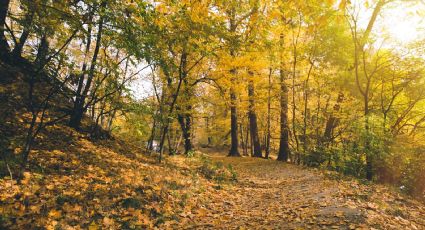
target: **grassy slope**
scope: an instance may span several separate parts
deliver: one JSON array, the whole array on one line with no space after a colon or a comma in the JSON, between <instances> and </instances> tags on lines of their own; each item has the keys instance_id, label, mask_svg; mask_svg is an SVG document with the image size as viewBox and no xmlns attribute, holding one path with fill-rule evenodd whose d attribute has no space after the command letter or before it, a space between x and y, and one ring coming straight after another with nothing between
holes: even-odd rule
<instances>
[{"instance_id":1,"label":"grassy slope","mask_svg":"<svg viewBox=\"0 0 425 230\"><path fill-rule=\"evenodd\" d=\"M157 164L155 158L144 154L142 149L119 140L92 140L87 132L78 132L66 126L65 121L48 127L40 133L29 159L30 170L25 173L25 178L20 186L10 178L7 166L11 169L12 177L17 175L19 167L16 162L28 123L31 118L25 107L27 89L26 78L19 69L1 64L0 69L0 134L2 161L0 161L0 228L29 229L60 227L66 229L72 227L77 228L98 227L131 228L136 227L143 228L156 226L164 223L171 224L178 219L178 214L196 203L196 199L190 198L193 194L206 191L205 186L212 188L209 181L200 176L198 167L189 168L187 165L202 163L199 159L173 158L174 163ZM53 99L48 117L53 118L71 106L64 97L59 96ZM43 93L48 86L46 82L39 82L35 94ZM85 120L83 130L88 128L90 122Z\"/></svg>"}]
</instances>

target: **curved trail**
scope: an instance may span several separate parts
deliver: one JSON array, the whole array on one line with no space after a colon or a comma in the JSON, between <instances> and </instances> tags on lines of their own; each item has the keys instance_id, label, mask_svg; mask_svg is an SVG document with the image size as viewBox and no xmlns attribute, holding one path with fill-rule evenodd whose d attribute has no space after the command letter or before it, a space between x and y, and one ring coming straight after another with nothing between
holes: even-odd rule
<instances>
[{"instance_id":1,"label":"curved trail","mask_svg":"<svg viewBox=\"0 0 425 230\"><path fill-rule=\"evenodd\" d=\"M406 202L400 197L395 197L383 188L376 189L370 186L360 185L355 181L340 181L329 179L317 170L304 168L271 160L246 157L238 158L230 158L216 154L212 155L213 161L219 161L233 166L238 175L238 183L204 194L204 203L200 204L186 223L184 228L197 229L346 229L405 229L425 229L424 221L414 216L393 216L387 208L381 210L381 203L374 204L375 197L387 197L386 204L392 207L414 212L420 216L425 216L425 211L412 203Z\"/></svg>"}]
</instances>

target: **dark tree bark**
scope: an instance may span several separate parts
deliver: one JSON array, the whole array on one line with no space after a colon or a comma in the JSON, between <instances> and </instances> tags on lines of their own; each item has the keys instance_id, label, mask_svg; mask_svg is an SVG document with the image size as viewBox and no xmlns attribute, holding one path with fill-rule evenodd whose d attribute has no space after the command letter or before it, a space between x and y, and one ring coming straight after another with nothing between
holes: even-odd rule
<instances>
[{"instance_id":1,"label":"dark tree bark","mask_svg":"<svg viewBox=\"0 0 425 230\"><path fill-rule=\"evenodd\" d=\"M255 97L254 87L254 83L252 79L250 79L248 85L249 106L249 111L248 113L250 128L253 147L253 156L256 157L262 157L262 153L261 146L258 133L257 116L255 110L255 101L254 97ZM250 73L251 76L254 73Z\"/></svg>"},{"instance_id":2,"label":"dark tree bark","mask_svg":"<svg viewBox=\"0 0 425 230\"><path fill-rule=\"evenodd\" d=\"M185 119L186 121L186 131L183 135L185 142L185 152L186 154L193 150L193 146L191 141L192 135L192 117L191 115L187 115Z\"/></svg>"},{"instance_id":3,"label":"dark tree bark","mask_svg":"<svg viewBox=\"0 0 425 230\"><path fill-rule=\"evenodd\" d=\"M282 56L281 54L280 67L280 90L281 88L280 95L280 145L277 160L286 162L288 159L290 154L289 143L289 135L288 112L288 88L285 82L285 74L283 64ZM283 42L284 38L282 33L280 39L280 47L283 51Z\"/></svg>"},{"instance_id":4,"label":"dark tree bark","mask_svg":"<svg viewBox=\"0 0 425 230\"><path fill-rule=\"evenodd\" d=\"M175 108L176 103L179 96L183 81L186 79L188 73L187 70L187 57L188 53L186 52L186 48L184 47L183 51L180 58L179 76L178 81L177 87L171 98L172 100L170 104L169 102L169 108L167 116L165 120L165 125L164 123L160 141L159 152L160 152L158 160L161 162L162 158L163 151L163 147L165 142L165 137L169 129L169 126L171 122L171 120L170 116L172 115ZM168 75L167 79L168 83L168 86L171 90L171 78L168 72L166 75Z\"/></svg>"},{"instance_id":5,"label":"dark tree bark","mask_svg":"<svg viewBox=\"0 0 425 230\"><path fill-rule=\"evenodd\" d=\"M80 129L81 122L87 107L85 99L86 100L89 91L91 87L91 84L93 80L95 72L97 60L101 44L104 23L104 19L102 16L99 23L96 40L95 48L91 62L91 64L86 83L83 87L81 95L76 94L78 95L74 103L74 106L69 123L70 127L72 127L76 129ZM103 2L100 7L101 11L106 6L106 2Z\"/></svg>"},{"instance_id":6,"label":"dark tree bark","mask_svg":"<svg viewBox=\"0 0 425 230\"><path fill-rule=\"evenodd\" d=\"M45 62L46 61L49 50L49 44L47 39L46 34L44 34L41 39L37 54L35 61L35 66L36 64L37 68L40 68Z\"/></svg>"},{"instance_id":7,"label":"dark tree bark","mask_svg":"<svg viewBox=\"0 0 425 230\"><path fill-rule=\"evenodd\" d=\"M339 105L343 102L344 96L344 94L340 92L338 96L336 104L335 104L333 109L333 113L331 113L326 123L325 128L324 134L322 140L322 144L327 145L332 141L332 137L334 129L336 128L339 122L339 119L334 115L339 112L341 105Z\"/></svg>"},{"instance_id":8,"label":"dark tree bark","mask_svg":"<svg viewBox=\"0 0 425 230\"><path fill-rule=\"evenodd\" d=\"M180 124L184 141L185 154L187 154L193 150L192 137L193 132L192 131L192 106L190 102L190 100L193 96L192 87L193 86L188 84L188 80L184 78L184 84L183 95L182 95L185 100L186 105L184 106L186 110L182 112L184 113L179 113L178 116L178 120ZM185 68L184 71L186 71Z\"/></svg>"},{"instance_id":9,"label":"dark tree bark","mask_svg":"<svg viewBox=\"0 0 425 230\"><path fill-rule=\"evenodd\" d=\"M238 130L237 101L237 97L234 86L237 84L236 79L237 70L238 69L234 68L230 70L231 79L230 94L230 100L231 122L231 147L228 156L232 156L239 157L240 155L238 148L239 145L238 140ZM235 6L232 6L230 10L227 12L229 17L229 30L230 34L235 35L238 27L238 22L236 18L236 11ZM236 57L237 45L237 40L236 36L231 36L233 37L229 40L230 50L230 56Z\"/></svg>"},{"instance_id":10,"label":"dark tree bark","mask_svg":"<svg viewBox=\"0 0 425 230\"><path fill-rule=\"evenodd\" d=\"M245 155L245 151L246 145L243 132L244 128L242 123L240 123L239 131L240 135L241 145L243 153L243 155Z\"/></svg>"},{"instance_id":11,"label":"dark tree bark","mask_svg":"<svg viewBox=\"0 0 425 230\"><path fill-rule=\"evenodd\" d=\"M266 143L265 150L266 148L265 158L267 159L269 158L270 150L271 132L270 128L271 126L271 82L272 68L269 69L268 82L268 89L267 108L267 124Z\"/></svg>"},{"instance_id":12,"label":"dark tree bark","mask_svg":"<svg viewBox=\"0 0 425 230\"><path fill-rule=\"evenodd\" d=\"M148 140L147 146L147 150L153 150L153 144L155 137L155 132L156 130L157 118L155 113L152 117L153 119L153 123L151 131L151 134Z\"/></svg>"},{"instance_id":13,"label":"dark tree bark","mask_svg":"<svg viewBox=\"0 0 425 230\"><path fill-rule=\"evenodd\" d=\"M238 130L237 113L237 109L236 105L237 101L236 92L235 92L233 87L231 87L230 92L230 97L231 123L231 148L229 152L228 156L240 156L240 154L238 148L239 143L238 142ZM236 70L231 70L232 75L235 75ZM235 81L234 77L231 81Z\"/></svg>"},{"instance_id":14,"label":"dark tree bark","mask_svg":"<svg viewBox=\"0 0 425 230\"><path fill-rule=\"evenodd\" d=\"M182 131L182 135L184 139L184 142L185 154L189 154L188 153L193 150L193 146L191 140L191 120L191 115L186 113L187 114L179 114L178 116L178 120Z\"/></svg>"},{"instance_id":15,"label":"dark tree bark","mask_svg":"<svg viewBox=\"0 0 425 230\"><path fill-rule=\"evenodd\" d=\"M245 146L243 150L243 154L244 156L248 156L248 148L250 148L250 130L248 124L245 130L245 142L244 140Z\"/></svg>"},{"instance_id":16,"label":"dark tree bark","mask_svg":"<svg viewBox=\"0 0 425 230\"><path fill-rule=\"evenodd\" d=\"M18 42L14 48L12 52L13 59L17 59L21 58L23 48L31 32L31 30L35 14L35 7L31 1L30 1L28 5L28 11L24 19L24 27Z\"/></svg>"},{"instance_id":17,"label":"dark tree bark","mask_svg":"<svg viewBox=\"0 0 425 230\"><path fill-rule=\"evenodd\" d=\"M6 20L7 15L8 11L9 5L10 0L4 0L0 1L0 56L2 57L6 57L8 54L10 50L10 48L7 42L7 40L5 36Z\"/></svg>"},{"instance_id":18,"label":"dark tree bark","mask_svg":"<svg viewBox=\"0 0 425 230\"><path fill-rule=\"evenodd\" d=\"M174 149L172 143L171 139L172 139L171 135L172 135L173 128L171 125L169 128L169 132L167 132L168 149L169 156L170 155L174 155L176 153L177 149Z\"/></svg>"}]
</instances>

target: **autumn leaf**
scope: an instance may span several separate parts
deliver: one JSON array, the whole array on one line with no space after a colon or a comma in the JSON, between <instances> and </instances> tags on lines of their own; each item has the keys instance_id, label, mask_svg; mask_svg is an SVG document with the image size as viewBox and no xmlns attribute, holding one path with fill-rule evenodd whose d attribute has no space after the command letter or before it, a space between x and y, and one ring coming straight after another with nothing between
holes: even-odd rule
<instances>
[{"instance_id":1,"label":"autumn leaf","mask_svg":"<svg viewBox=\"0 0 425 230\"><path fill-rule=\"evenodd\" d=\"M60 210L52 209L54 210L50 210L48 215L50 215L48 216L54 219L58 219L60 218L62 214Z\"/></svg>"}]
</instances>

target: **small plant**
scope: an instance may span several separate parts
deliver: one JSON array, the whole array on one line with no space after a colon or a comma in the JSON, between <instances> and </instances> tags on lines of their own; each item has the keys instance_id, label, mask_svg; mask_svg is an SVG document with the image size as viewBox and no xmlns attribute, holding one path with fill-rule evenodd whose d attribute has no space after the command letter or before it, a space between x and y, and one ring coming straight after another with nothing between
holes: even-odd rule
<instances>
[{"instance_id":1,"label":"small plant","mask_svg":"<svg viewBox=\"0 0 425 230\"><path fill-rule=\"evenodd\" d=\"M231 174L231 177L232 181L237 181L237 174L232 165L230 164L228 164L228 169Z\"/></svg>"},{"instance_id":2,"label":"small plant","mask_svg":"<svg viewBox=\"0 0 425 230\"><path fill-rule=\"evenodd\" d=\"M237 175L231 164L227 165L227 167L226 168L222 162L216 162L212 163L209 158L202 158L203 163L201 167L199 167L199 172L206 178L210 180L213 180L220 184L224 182L231 181L236 181L237 179Z\"/></svg>"},{"instance_id":3,"label":"small plant","mask_svg":"<svg viewBox=\"0 0 425 230\"><path fill-rule=\"evenodd\" d=\"M191 150L186 153L186 157L190 158L194 157L196 152L193 150Z\"/></svg>"}]
</instances>

